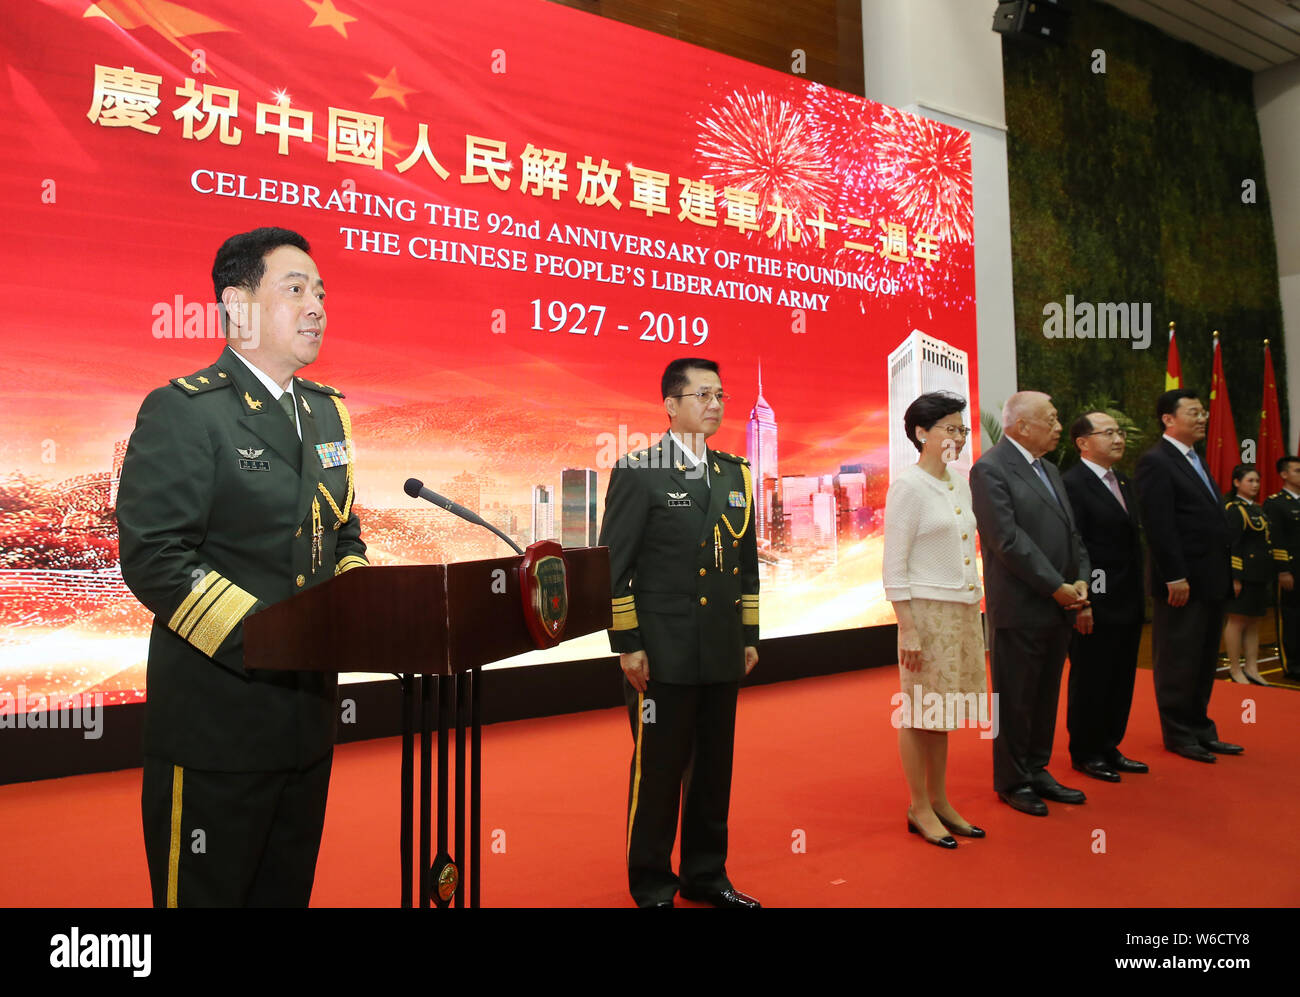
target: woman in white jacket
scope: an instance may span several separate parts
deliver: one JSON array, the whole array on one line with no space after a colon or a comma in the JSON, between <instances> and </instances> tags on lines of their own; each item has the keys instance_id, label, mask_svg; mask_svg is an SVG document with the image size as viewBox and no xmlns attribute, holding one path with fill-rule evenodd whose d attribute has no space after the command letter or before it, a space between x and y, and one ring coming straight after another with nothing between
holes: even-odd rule
<instances>
[{"instance_id":1,"label":"woman in white jacket","mask_svg":"<svg viewBox=\"0 0 1300 997\"><path fill-rule=\"evenodd\" d=\"M905 434L921 454L917 464L906 469L890 484L885 509L883 586L897 616L901 697L895 697L900 756L911 798L907 819L907 830L940 847L957 848L955 835L983 838L986 832L968 823L949 802L946 791L947 731L963 724L973 726L977 715L976 704L986 702L986 657L979 605L982 593L976 566L976 525L968 482L947 466L959 456L970 434L962 419L967 401L950 392L933 392L918 397L904 413Z\"/></svg>"}]
</instances>

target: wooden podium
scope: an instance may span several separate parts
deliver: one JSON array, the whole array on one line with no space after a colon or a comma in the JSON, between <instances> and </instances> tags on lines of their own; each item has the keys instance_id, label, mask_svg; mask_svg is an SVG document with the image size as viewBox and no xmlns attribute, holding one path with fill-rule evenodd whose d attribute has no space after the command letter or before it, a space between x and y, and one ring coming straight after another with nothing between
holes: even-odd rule
<instances>
[{"instance_id":1,"label":"wooden podium","mask_svg":"<svg viewBox=\"0 0 1300 997\"><path fill-rule=\"evenodd\" d=\"M525 619L518 568L521 556L446 564L356 568L253 615L245 620L245 667L254 669L397 673L402 685L401 839L402 907L411 907L414 863L413 762L416 702L420 708L421 756L419 906L464 906L465 834L465 730L470 730L469 818L468 861L471 907L479 907L481 834L481 767L482 665L536 648ZM608 551L605 547L565 549L568 609L562 640L584 635L612 626ZM438 797L437 856L431 856L431 767L433 714L438 713ZM456 742L454 851L448 847L448 738L454 715Z\"/></svg>"}]
</instances>

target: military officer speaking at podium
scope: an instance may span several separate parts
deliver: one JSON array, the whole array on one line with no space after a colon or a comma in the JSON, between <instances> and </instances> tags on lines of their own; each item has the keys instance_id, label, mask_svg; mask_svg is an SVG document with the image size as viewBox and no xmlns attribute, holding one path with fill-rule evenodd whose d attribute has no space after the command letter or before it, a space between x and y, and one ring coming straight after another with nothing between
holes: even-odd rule
<instances>
[{"instance_id":1,"label":"military officer speaking at podium","mask_svg":"<svg viewBox=\"0 0 1300 997\"><path fill-rule=\"evenodd\" d=\"M231 237L218 249L212 273L227 342L215 364L156 389L145 398L123 463L117 508L122 573L129 587L155 617L149 646L142 807L146 852L155 906L307 906L323 825L337 717L337 675L322 672L245 670L243 662L243 618L366 561L354 499L350 421L338 390L293 376L317 357L326 325L323 284L304 237L285 229L262 228Z\"/></svg>"},{"instance_id":2,"label":"military officer speaking at podium","mask_svg":"<svg viewBox=\"0 0 1300 997\"><path fill-rule=\"evenodd\" d=\"M757 664L759 579L751 475L744 458L708 449L706 442L721 425L726 399L716 362L684 357L668 364L660 384L670 430L649 448L623 456L611 474L599 543L609 547L613 606L612 650L619 653L634 744L629 785L626 854L631 895L640 907L672 907L674 894L720 907L757 908L758 902L734 889L725 871L736 706L740 680ZM670 863L681 808L680 872L674 876Z\"/></svg>"}]
</instances>

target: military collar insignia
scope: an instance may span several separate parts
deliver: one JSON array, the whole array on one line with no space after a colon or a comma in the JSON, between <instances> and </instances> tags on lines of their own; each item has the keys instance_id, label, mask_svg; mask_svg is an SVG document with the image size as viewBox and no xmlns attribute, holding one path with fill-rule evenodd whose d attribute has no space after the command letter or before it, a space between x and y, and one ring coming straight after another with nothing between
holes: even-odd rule
<instances>
[{"instance_id":1,"label":"military collar insignia","mask_svg":"<svg viewBox=\"0 0 1300 997\"><path fill-rule=\"evenodd\" d=\"M311 409L305 397L301 397L301 403L303 408L308 415L311 415Z\"/></svg>"},{"instance_id":2,"label":"military collar insignia","mask_svg":"<svg viewBox=\"0 0 1300 997\"><path fill-rule=\"evenodd\" d=\"M246 403L249 408L254 411L257 412L261 410L263 405L262 401L253 399L247 391L245 391L243 396Z\"/></svg>"}]
</instances>

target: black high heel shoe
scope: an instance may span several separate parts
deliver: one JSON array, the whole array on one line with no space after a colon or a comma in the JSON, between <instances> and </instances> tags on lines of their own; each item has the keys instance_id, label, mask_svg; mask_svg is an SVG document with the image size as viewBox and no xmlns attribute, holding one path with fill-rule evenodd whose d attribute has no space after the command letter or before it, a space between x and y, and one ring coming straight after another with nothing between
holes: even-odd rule
<instances>
[{"instance_id":1,"label":"black high heel shoe","mask_svg":"<svg viewBox=\"0 0 1300 997\"><path fill-rule=\"evenodd\" d=\"M909 808L907 819L907 826L908 832L920 835L925 841L936 846L947 849L954 849L958 847L958 843L951 835L947 835L941 838L933 838L924 833L915 822Z\"/></svg>"},{"instance_id":2,"label":"black high heel shoe","mask_svg":"<svg viewBox=\"0 0 1300 997\"><path fill-rule=\"evenodd\" d=\"M936 816L944 826L955 834L966 837L975 838L986 838L986 833L983 829L973 825L968 825L964 828L954 823L947 820L936 812Z\"/></svg>"},{"instance_id":3,"label":"black high heel shoe","mask_svg":"<svg viewBox=\"0 0 1300 997\"><path fill-rule=\"evenodd\" d=\"M1272 684L1260 678L1258 679L1252 676L1248 673L1243 672L1249 683L1264 686L1269 686Z\"/></svg>"}]
</instances>

